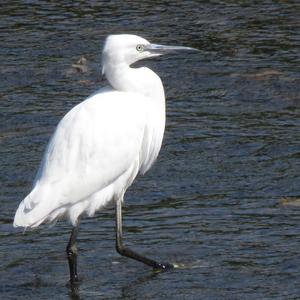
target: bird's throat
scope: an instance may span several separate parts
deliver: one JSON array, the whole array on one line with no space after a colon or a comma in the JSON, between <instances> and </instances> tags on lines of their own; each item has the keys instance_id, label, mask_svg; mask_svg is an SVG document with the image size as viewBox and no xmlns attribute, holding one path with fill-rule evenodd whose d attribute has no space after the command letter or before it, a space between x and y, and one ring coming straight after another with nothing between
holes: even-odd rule
<instances>
[{"instance_id":1,"label":"bird's throat","mask_svg":"<svg viewBox=\"0 0 300 300\"><path fill-rule=\"evenodd\" d=\"M118 91L137 93L149 98L154 101L163 102L163 106L164 104L164 91L162 83L158 75L148 68L143 67L139 68L131 68L130 66L121 64L114 68L108 68L105 72L107 78L109 82L114 89Z\"/></svg>"}]
</instances>

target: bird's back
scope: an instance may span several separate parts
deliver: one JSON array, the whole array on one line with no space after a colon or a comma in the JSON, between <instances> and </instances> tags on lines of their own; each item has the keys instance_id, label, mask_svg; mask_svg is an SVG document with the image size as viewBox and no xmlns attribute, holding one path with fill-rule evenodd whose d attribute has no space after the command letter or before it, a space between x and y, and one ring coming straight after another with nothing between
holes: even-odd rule
<instances>
[{"instance_id":1,"label":"bird's back","mask_svg":"<svg viewBox=\"0 0 300 300\"><path fill-rule=\"evenodd\" d=\"M77 217L84 211L89 211L91 215L95 210L109 202L115 196L125 191L131 183L142 165L148 160L147 156L151 155L151 118L148 114L152 111L150 100L138 94L105 90L95 94L72 109L59 123L48 145L31 193L22 201L15 215L14 226L35 227L44 221L53 221L62 215L69 214L71 221L76 222Z\"/></svg>"}]
</instances>

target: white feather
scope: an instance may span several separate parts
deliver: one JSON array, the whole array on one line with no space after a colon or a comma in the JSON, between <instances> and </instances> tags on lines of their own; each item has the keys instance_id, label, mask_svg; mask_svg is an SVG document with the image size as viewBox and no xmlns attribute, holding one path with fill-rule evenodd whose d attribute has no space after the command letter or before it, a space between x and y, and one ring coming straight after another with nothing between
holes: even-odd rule
<instances>
[{"instance_id":1,"label":"white feather","mask_svg":"<svg viewBox=\"0 0 300 300\"><path fill-rule=\"evenodd\" d=\"M47 147L31 193L21 202L15 216L14 226L35 227L44 222L54 222L59 218L66 215L74 226L79 216L84 212L90 216L113 200L120 199L131 184L140 170L144 174L151 166L155 160L161 147L165 124L165 102L163 86L159 77L152 70L145 68L134 69L129 66L132 62L133 57L128 58L129 62L123 63L127 52L135 50L135 44L148 42L141 38L131 36L132 42L117 55L111 55L117 46L112 36L107 41L104 50L103 70L112 87L101 90L73 108L59 123ZM137 55L136 60L140 59Z\"/></svg>"}]
</instances>

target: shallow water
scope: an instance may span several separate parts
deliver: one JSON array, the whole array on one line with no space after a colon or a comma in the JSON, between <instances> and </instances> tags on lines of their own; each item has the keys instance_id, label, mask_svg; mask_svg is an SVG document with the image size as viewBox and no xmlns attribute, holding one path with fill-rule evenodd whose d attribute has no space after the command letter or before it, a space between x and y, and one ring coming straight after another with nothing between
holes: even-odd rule
<instances>
[{"instance_id":1,"label":"shallow water","mask_svg":"<svg viewBox=\"0 0 300 300\"><path fill-rule=\"evenodd\" d=\"M1 6L0 15L1 59L0 80L1 205L0 216L0 299L279 299L300 299L299 279L300 273L299 246L300 213L299 202L294 201L300 194L299 180L300 174L300 90L299 19L300 5L296 1L229 1L210 1L150 1L125 1L121 3L89 1L73 3L68 1L13 1ZM104 39L109 33L136 33L156 43L192 46L201 49L200 53L175 55L144 63L158 72L164 82L167 98L167 124L164 144L157 163L145 176L139 177L127 193L124 211L126 243L141 252L159 260L177 263L180 267L171 272L155 273L143 265L119 256L114 249L114 211L109 208L82 222L79 238L79 269L82 280L77 293L72 293L67 285L68 269L64 251L71 227L65 222L60 222L51 228L43 226L37 231L23 233L12 228L13 215L20 200L28 193L46 144L57 123L67 111L105 83L100 71L100 52ZM88 70L82 73L71 67L82 56L86 57Z\"/></svg>"}]
</instances>

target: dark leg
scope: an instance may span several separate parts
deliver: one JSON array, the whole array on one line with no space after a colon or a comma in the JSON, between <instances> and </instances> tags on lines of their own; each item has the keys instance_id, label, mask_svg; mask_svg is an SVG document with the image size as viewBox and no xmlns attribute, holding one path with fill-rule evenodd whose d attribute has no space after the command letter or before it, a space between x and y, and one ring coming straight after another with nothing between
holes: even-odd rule
<instances>
[{"instance_id":1,"label":"dark leg","mask_svg":"<svg viewBox=\"0 0 300 300\"><path fill-rule=\"evenodd\" d=\"M79 220L77 226L72 229L71 235L66 249L69 266L70 274L70 280L71 284L72 284L78 281L77 268L77 249L76 240L79 229Z\"/></svg>"},{"instance_id":2,"label":"dark leg","mask_svg":"<svg viewBox=\"0 0 300 300\"><path fill-rule=\"evenodd\" d=\"M168 270L174 268L174 266L170 264L166 263L165 264L161 263L159 263L151 259L145 257L123 246L122 229L122 202L123 201L119 200L116 203L116 248L117 252L123 256L125 256L134 259L152 267L157 270Z\"/></svg>"}]
</instances>

